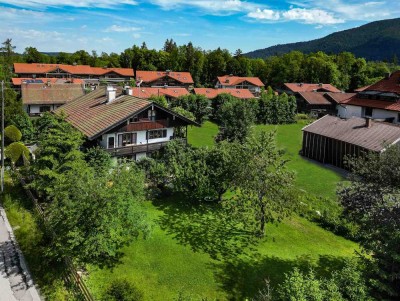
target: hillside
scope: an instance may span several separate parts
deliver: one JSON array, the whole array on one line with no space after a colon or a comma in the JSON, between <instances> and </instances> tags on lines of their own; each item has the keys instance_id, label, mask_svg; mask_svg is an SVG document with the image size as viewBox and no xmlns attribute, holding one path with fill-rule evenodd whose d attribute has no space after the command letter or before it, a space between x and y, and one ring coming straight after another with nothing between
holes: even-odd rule
<instances>
[{"instance_id":1,"label":"hillside","mask_svg":"<svg viewBox=\"0 0 400 301\"><path fill-rule=\"evenodd\" d=\"M263 58L274 55L286 53L295 50L307 53L321 51L328 53L339 53L345 51L352 52L358 57L363 57L369 60L392 60L395 54L400 58L400 18L385 20L372 22L362 26L355 28L334 33L322 38L305 42L292 43L279 45L253 51L245 55L252 58Z\"/></svg>"}]
</instances>

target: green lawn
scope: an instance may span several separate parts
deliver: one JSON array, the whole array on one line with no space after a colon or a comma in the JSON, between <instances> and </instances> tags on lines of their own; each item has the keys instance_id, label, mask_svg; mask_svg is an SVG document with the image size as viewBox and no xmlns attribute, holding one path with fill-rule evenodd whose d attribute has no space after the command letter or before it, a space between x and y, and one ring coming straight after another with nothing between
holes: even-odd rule
<instances>
[{"instance_id":1,"label":"green lawn","mask_svg":"<svg viewBox=\"0 0 400 301\"><path fill-rule=\"evenodd\" d=\"M152 202L146 202L147 211L154 225L152 236L146 240L139 239L124 249L125 255L122 259L122 263L111 270L94 267L89 268L88 284L94 294L99 297L111 279L120 278L128 278L144 292L146 300L175 300L180 291L196 300L203 298L224 300L231 298L242 300L246 297L252 297L264 283L264 279L269 278L274 285L282 281L284 273L296 266L312 266L321 272L337 267L344 259L353 255L357 245L320 228L316 225L304 219L295 216L278 225L268 225L267 230L267 237L252 248L246 247L245 240L241 240L241 233L232 234L231 229L227 228L216 219L211 218L214 210L203 211L198 209L192 204L175 199Z\"/></svg>"},{"instance_id":2,"label":"green lawn","mask_svg":"<svg viewBox=\"0 0 400 301\"><path fill-rule=\"evenodd\" d=\"M260 125L256 126L255 130L276 130L276 135L277 143L280 148L284 149L286 158L289 159L288 168L296 172L296 186L305 191L321 197L335 198L336 184L344 179L344 172L333 167L328 167L314 161L305 158L299 155L299 151L301 150L302 137L302 133L301 129L308 123L305 121L299 121L298 123L294 124L274 126L276 125Z\"/></svg>"},{"instance_id":3,"label":"green lawn","mask_svg":"<svg viewBox=\"0 0 400 301\"><path fill-rule=\"evenodd\" d=\"M214 123L207 121L200 127L190 126L188 129L188 142L192 145L197 147L202 146L212 146L214 143L214 137L217 135L218 131L218 126Z\"/></svg>"}]
</instances>

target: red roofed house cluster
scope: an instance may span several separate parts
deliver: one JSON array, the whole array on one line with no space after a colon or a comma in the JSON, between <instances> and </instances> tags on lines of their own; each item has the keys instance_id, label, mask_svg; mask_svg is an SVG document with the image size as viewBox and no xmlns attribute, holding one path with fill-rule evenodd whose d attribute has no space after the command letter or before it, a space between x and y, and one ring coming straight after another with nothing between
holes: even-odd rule
<instances>
[{"instance_id":1,"label":"red roofed house cluster","mask_svg":"<svg viewBox=\"0 0 400 301\"><path fill-rule=\"evenodd\" d=\"M262 82L258 77L240 77L232 75L224 75L226 76L222 76L218 77L218 80L216 85L215 88L230 89L248 89L255 96L259 96L261 92L261 88L265 86Z\"/></svg>"}]
</instances>

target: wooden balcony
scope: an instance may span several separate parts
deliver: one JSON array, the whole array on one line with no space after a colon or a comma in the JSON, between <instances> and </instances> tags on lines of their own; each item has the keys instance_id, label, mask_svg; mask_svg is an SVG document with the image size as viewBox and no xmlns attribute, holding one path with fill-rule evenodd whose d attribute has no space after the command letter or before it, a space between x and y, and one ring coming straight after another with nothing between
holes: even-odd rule
<instances>
[{"instance_id":1,"label":"wooden balcony","mask_svg":"<svg viewBox=\"0 0 400 301\"><path fill-rule=\"evenodd\" d=\"M169 142L170 141L166 141L162 142L155 143L141 144L127 146L107 149L105 150L111 154L111 155L116 157L120 156L124 156L131 155L138 153L150 153L158 150L166 146ZM186 141L186 138L181 140Z\"/></svg>"},{"instance_id":2,"label":"wooden balcony","mask_svg":"<svg viewBox=\"0 0 400 301\"><path fill-rule=\"evenodd\" d=\"M134 122L129 124L122 128L122 131L129 132L140 131L158 129L164 128L168 127L168 120L165 119L161 120L151 121L147 119L141 119L137 122Z\"/></svg>"}]
</instances>

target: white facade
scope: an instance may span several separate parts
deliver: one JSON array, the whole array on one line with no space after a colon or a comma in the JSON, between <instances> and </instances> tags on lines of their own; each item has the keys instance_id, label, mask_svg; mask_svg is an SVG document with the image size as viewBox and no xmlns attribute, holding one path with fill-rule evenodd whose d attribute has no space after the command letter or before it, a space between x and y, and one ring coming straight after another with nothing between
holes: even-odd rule
<instances>
[{"instance_id":1,"label":"white facade","mask_svg":"<svg viewBox=\"0 0 400 301\"><path fill-rule=\"evenodd\" d=\"M146 140L146 135L147 131L142 131L128 132L133 134L136 133L136 143L132 144L125 145L127 148L127 146L138 145L144 145L148 143L150 144L153 143L166 142L170 140L173 136L174 132L174 128L164 128L158 130L167 130L167 134L166 137ZM117 132L115 133L103 134L100 142L100 146L105 149L116 148L118 147L118 135L124 134L126 132ZM114 144L108 143L112 141L112 140L113 138ZM149 130L149 132L151 131L153 130Z\"/></svg>"},{"instance_id":2,"label":"white facade","mask_svg":"<svg viewBox=\"0 0 400 301\"><path fill-rule=\"evenodd\" d=\"M24 105L23 107L25 112L30 115L38 115L47 111L52 111L56 109L62 105L63 104L33 104L31 105Z\"/></svg>"},{"instance_id":3,"label":"white facade","mask_svg":"<svg viewBox=\"0 0 400 301\"><path fill-rule=\"evenodd\" d=\"M387 119L392 118L394 123L400 124L400 113L396 111L392 111L374 108L369 108L370 112L366 112L366 108L365 107L349 105L338 105L337 110L338 108L338 117L342 118L361 117L369 117L373 119Z\"/></svg>"}]
</instances>

